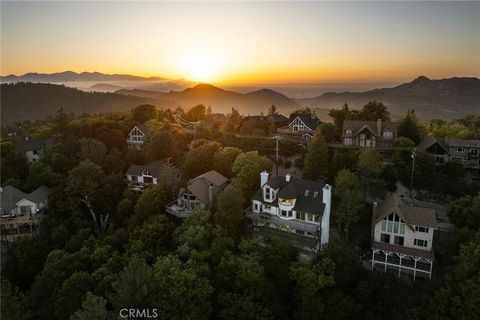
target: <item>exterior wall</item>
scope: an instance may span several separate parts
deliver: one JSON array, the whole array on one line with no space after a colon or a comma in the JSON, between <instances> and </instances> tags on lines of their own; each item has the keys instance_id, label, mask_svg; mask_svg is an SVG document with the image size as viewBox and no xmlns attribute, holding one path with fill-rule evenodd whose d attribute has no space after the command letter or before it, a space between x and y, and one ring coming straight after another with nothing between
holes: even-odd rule
<instances>
[{"instance_id":1,"label":"exterior wall","mask_svg":"<svg viewBox=\"0 0 480 320\"><path fill-rule=\"evenodd\" d=\"M390 234L390 244L394 244L394 237L399 236L404 237L404 247L407 247L416 249L431 252L432 250L433 236L434 228L429 228L429 233L417 232L413 231L407 224L405 227L405 234L401 234L390 232L381 232L381 226L382 222L380 221L375 225L374 232L374 242L381 242L381 233ZM427 247L415 246L414 243L414 239L428 240ZM415 226L412 227L415 228Z\"/></svg>"},{"instance_id":2,"label":"exterior wall","mask_svg":"<svg viewBox=\"0 0 480 320\"><path fill-rule=\"evenodd\" d=\"M34 214L35 214L37 209L40 209L40 206L37 204L25 199L23 199L18 202L13 210L13 213L17 214L15 215L20 215L22 214L21 209L21 207L28 207L29 209L29 213Z\"/></svg>"}]
</instances>

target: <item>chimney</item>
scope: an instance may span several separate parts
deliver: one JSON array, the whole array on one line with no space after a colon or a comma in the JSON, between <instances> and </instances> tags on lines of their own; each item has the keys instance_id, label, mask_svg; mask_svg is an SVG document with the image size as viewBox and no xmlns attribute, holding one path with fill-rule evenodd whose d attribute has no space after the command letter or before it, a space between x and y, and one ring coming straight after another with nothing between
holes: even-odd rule
<instances>
[{"instance_id":1,"label":"chimney","mask_svg":"<svg viewBox=\"0 0 480 320\"><path fill-rule=\"evenodd\" d=\"M287 174L285 177L286 182L290 182L291 176L290 174Z\"/></svg>"},{"instance_id":2,"label":"chimney","mask_svg":"<svg viewBox=\"0 0 480 320\"><path fill-rule=\"evenodd\" d=\"M25 136L25 141L30 141L31 139L31 137L29 136Z\"/></svg>"},{"instance_id":3,"label":"chimney","mask_svg":"<svg viewBox=\"0 0 480 320\"><path fill-rule=\"evenodd\" d=\"M373 242L374 238L375 226L375 222L377 214L377 206L378 206L377 202L373 202L372 207L372 211L371 228L371 242Z\"/></svg>"},{"instance_id":4,"label":"chimney","mask_svg":"<svg viewBox=\"0 0 480 320\"><path fill-rule=\"evenodd\" d=\"M382 125L382 121L381 119L377 119L377 134L380 135L381 133Z\"/></svg>"},{"instance_id":5,"label":"chimney","mask_svg":"<svg viewBox=\"0 0 480 320\"><path fill-rule=\"evenodd\" d=\"M208 192L209 198L209 206L211 207L213 203L213 186L214 185L210 184Z\"/></svg>"},{"instance_id":6,"label":"chimney","mask_svg":"<svg viewBox=\"0 0 480 320\"><path fill-rule=\"evenodd\" d=\"M315 111L311 111L311 119L315 119L316 116Z\"/></svg>"},{"instance_id":7,"label":"chimney","mask_svg":"<svg viewBox=\"0 0 480 320\"><path fill-rule=\"evenodd\" d=\"M267 182L269 178L269 173L265 171L264 171L260 173L260 177L261 187L263 187Z\"/></svg>"}]
</instances>

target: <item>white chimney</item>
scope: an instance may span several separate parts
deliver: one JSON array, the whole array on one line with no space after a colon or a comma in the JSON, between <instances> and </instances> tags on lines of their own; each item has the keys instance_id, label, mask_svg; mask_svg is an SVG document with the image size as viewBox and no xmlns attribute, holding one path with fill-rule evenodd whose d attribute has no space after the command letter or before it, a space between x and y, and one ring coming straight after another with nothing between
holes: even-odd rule
<instances>
[{"instance_id":1,"label":"white chimney","mask_svg":"<svg viewBox=\"0 0 480 320\"><path fill-rule=\"evenodd\" d=\"M377 119L377 134L380 135L381 133L382 125L382 121L381 119Z\"/></svg>"},{"instance_id":2,"label":"white chimney","mask_svg":"<svg viewBox=\"0 0 480 320\"><path fill-rule=\"evenodd\" d=\"M323 245L328 243L329 241L329 232L330 216L331 206L332 188L330 185L326 184L323 189L322 191L323 195L323 202L325 205L324 211L322 216L321 227L320 244Z\"/></svg>"},{"instance_id":3,"label":"white chimney","mask_svg":"<svg viewBox=\"0 0 480 320\"><path fill-rule=\"evenodd\" d=\"M285 177L286 182L290 182L291 176L290 174L287 174Z\"/></svg>"},{"instance_id":4,"label":"white chimney","mask_svg":"<svg viewBox=\"0 0 480 320\"><path fill-rule=\"evenodd\" d=\"M311 111L311 119L315 119L316 116L315 111Z\"/></svg>"},{"instance_id":5,"label":"white chimney","mask_svg":"<svg viewBox=\"0 0 480 320\"><path fill-rule=\"evenodd\" d=\"M260 173L260 177L261 187L263 187L267 182L269 178L269 173L265 171L264 171Z\"/></svg>"}]
</instances>

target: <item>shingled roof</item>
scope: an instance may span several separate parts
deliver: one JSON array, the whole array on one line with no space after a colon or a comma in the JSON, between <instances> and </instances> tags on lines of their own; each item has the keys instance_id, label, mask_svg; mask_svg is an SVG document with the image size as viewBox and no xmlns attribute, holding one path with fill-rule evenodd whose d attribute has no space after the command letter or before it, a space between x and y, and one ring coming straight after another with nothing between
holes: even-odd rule
<instances>
[{"instance_id":1,"label":"shingled roof","mask_svg":"<svg viewBox=\"0 0 480 320\"><path fill-rule=\"evenodd\" d=\"M31 139L25 138L16 142L14 147L14 151L19 152L34 151L51 146L55 143L53 139Z\"/></svg>"},{"instance_id":2,"label":"shingled roof","mask_svg":"<svg viewBox=\"0 0 480 320\"><path fill-rule=\"evenodd\" d=\"M352 136L357 135L363 128L367 128L370 131L377 136L380 136L384 130L388 127L396 134L397 130L397 124L392 122L381 121L380 131L378 131L377 123L379 122L375 121L351 120L345 120L343 123L343 136L347 128L352 130Z\"/></svg>"},{"instance_id":3,"label":"shingled roof","mask_svg":"<svg viewBox=\"0 0 480 320\"><path fill-rule=\"evenodd\" d=\"M420 207L405 202L397 193L392 193L387 199L378 206L374 218L374 222L377 223L385 217L394 212L398 214L410 227L413 225L429 227L436 227L437 223L436 214L436 209Z\"/></svg>"},{"instance_id":4,"label":"shingled roof","mask_svg":"<svg viewBox=\"0 0 480 320\"><path fill-rule=\"evenodd\" d=\"M226 183L227 183L228 179L219 173L214 170L212 170L197 177L189 181L186 188L189 191L193 194L200 200L200 202L207 206L207 209L211 205L210 201L209 190L212 186L212 196L215 197L222 190Z\"/></svg>"},{"instance_id":5,"label":"shingled roof","mask_svg":"<svg viewBox=\"0 0 480 320\"><path fill-rule=\"evenodd\" d=\"M32 202L37 204L46 199L50 193L50 189L45 186L41 186L35 190L31 193L25 193L18 189L12 186L8 186L3 187L1 191L0 203L0 207L4 212L8 212L13 209L18 202L24 199L26 199Z\"/></svg>"},{"instance_id":6,"label":"shingled roof","mask_svg":"<svg viewBox=\"0 0 480 320\"><path fill-rule=\"evenodd\" d=\"M266 184L274 189L278 189L277 198L284 199L296 199L294 208L292 210L317 214L323 214L325 206L323 202L323 189L325 185L321 182L303 179L299 179L291 176L289 182L285 176L277 176L269 179ZM254 195L254 200L263 200L260 189L260 193Z\"/></svg>"},{"instance_id":7,"label":"shingled roof","mask_svg":"<svg viewBox=\"0 0 480 320\"><path fill-rule=\"evenodd\" d=\"M147 165L131 165L127 172L126 171L126 175L139 176L145 171L143 170L148 170L148 171L152 176L157 177L159 176L165 164L165 162L161 160L154 162Z\"/></svg>"}]
</instances>

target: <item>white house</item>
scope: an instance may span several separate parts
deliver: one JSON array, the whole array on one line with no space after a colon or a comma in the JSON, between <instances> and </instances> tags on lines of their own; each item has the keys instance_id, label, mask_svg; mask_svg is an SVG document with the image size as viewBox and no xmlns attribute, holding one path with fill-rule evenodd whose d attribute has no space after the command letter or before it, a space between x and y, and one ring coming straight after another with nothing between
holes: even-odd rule
<instances>
[{"instance_id":1,"label":"white house","mask_svg":"<svg viewBox=\"0 0 480 320\"><path fill-rule=\"evenodd\" d=\"M131 148L137 149L137 150L141 149L144 143L145 137L149 130L149 126L144 123L133 127L129 133L126 141L128 146Z\"/></svg>"},{"instance_id":2,"label":"white house","mask_svg":"<svg viewBox=\"0 0 480 320\"><path fill-rule=\"evenodd\" d=\"M299 248L309 252L318 250L320 245L329 243L329 233L332 189L330 185L314 181L296 178L288 174L284 176L277 176L269 178L269 173L263 171L260 175L261 189L252 196L251 205L246 211L247 217L255 230L267 234L272 233L281 236L285 236L290 243Z\"/></svg>"},{"instance_id":3,"label":"white house","mask_svg":"<svg viewBox=\"0 0 480 320\"><path fill-rule=\"evenodd\" d=\"M383 202L379 205L374 203L372 218L372 269L378 268L384 271L391 270L399 275L406 274L410 276L415 280L416 277L421 276L431 278L434 258L432 247L433 248L434 231L437 225L436 212L433 208L425 208L416 206L402 199L397 193L393 193Z\"/></svg>"},{"instance_id":4,"label":"white house","mask_svg":"<svg viewBox=\"0 0 480 320\"><path fill-rule=\"evenodd\" d=\"M41 158L43 151L48 147L53 145L54 143L53 139L33 139L27 136L21 140L17 141L14 147L14 151L25 155L28 163L30 164L37 161Z\"/></svg>"},{"instance_id":5,"label":"white house","mask_svg":"<svg viewBox=\"0 0 480 320\"><path fill-rule=\"evenodd\" d=\"M167 165L165 161L160 160L146 165L131 165L127 172L125 174L128 184L129 188L138 191L142 191L145 187L158 184L158 180L161 176L165 179L170 179L174 182L179 181L180 175L177 168L171 165Z\"/></svg>"},{"instance_id":6,"label":"white house","mask_svg":"<svg viewBox=\"0 0 480 320\"><path fill-rule=\"evenodd\" d=\"M185 218L189 216L194 208L198 208L208 210L212 208L219 192L220 192L227 186L228 179L216 171L212 170L197 177L187 182L186 187L180 190L178 198L174 201L166 206L167 212L181 218Z\"/></svg>"},{"instance_id":7,"label":"white house","mask_svg":"<svg viewBox=\"0 0 480 320\"><path fill-rule=\"evenodd\" d=\"M0 201L0 211L1 213L0 220L2 239L5 237L11 236L15 237L25 233L31 234L33 228L39 224L41 214L44 209L48 207L48 197L50 193L49 187L41 186L29 194L23 192L11 186L6 186L0 189L1 200Z\"/></svg>"}]
</instances>

